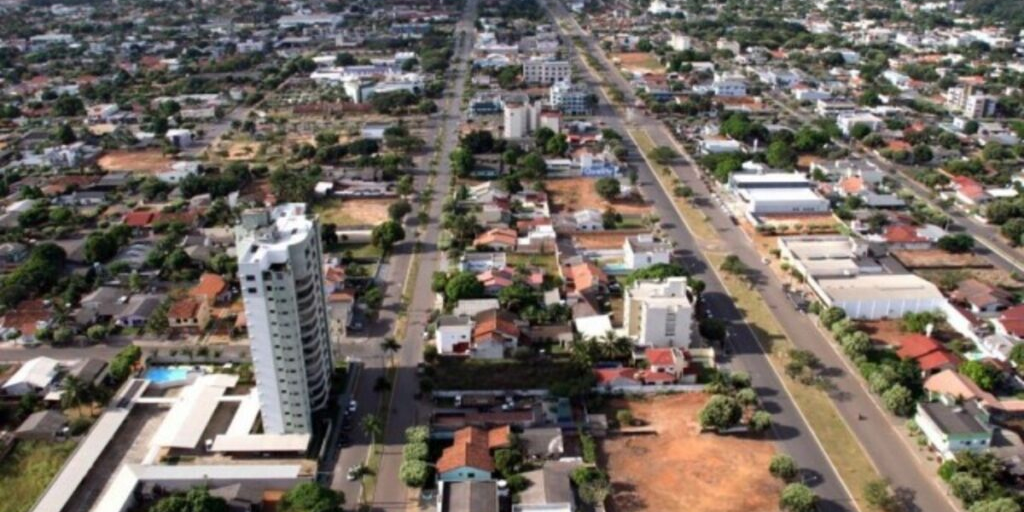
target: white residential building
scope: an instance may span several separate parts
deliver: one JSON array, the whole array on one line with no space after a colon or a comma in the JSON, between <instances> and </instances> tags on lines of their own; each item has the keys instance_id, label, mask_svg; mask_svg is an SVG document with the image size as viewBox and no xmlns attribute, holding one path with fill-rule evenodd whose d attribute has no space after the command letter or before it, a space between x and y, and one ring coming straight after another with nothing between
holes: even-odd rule
<instances>
[{"instance_id":1,"label":"white residential building","mask_svg":"<svg viewBox=\"0 0 1024 512\"><path fill-rule=\"evenodd\" d=\"M693 42L691 37L680 33L673 33L668 44L674 51L685 51L693 48Z\"/></svg>"},{"instance_id":2,"label":"white residential building","mask_svg":"<svg viewBox=\"0 0 1024 512\"><path fill-rule=\"evenodd\" d=\"M549 85L561 81L570 79L571 75L571 67L569 62L564 60L531 59L523 62L523 70L524 82L528 84L544 84Z\"/></svg>"},{"instance_id":3,"label":"white residential building","mask_svg":"<svg viewBox=\"0 0 1024 512\"><path fill-rule=\"evenodd\" d=\"M503 135L504 139L521 139L526 137L531 133L538 128L541 108L539 104L533 104L515 101L517 102L508 101L504 104Z\"/></svg>"},{"instance_id":4,"label":"white residential building","mask_svg":"<svg viewBox=\"0 0 1024 512\"><path fill-rule=\"evenodd\" d=\"M550 87L549 96L549 101L551 105L557 108L567 115L585 115L590 113L592 104L592 94L586 86L581 84L574 84L567 80L557 82Z\"/></svg>"},{"instance_id":5,"label":"white residential building","mask_svg":"<svg viewBox=\"0 0 1024 512\"><path fill-rule=\"evenodd\" d=\"M472 318L464 316L443 316L438 319L437 326L435 333L435 343L439 354L446 355L466 352L471 342L472 336L472 332L474 324Z\"/></svg>"},{"instance_id":6,"label":"white residential building","mask_svg":"<svg viewBox=\"0 0 1024 512\"><path fill-rule=\"evenodd\" d=\"M312 413L327 406L333 367L333 358L323 272L319 222L316 218L307 216L305 204L287 203L271 209L256 209L245 212L236 231L239 272L264 431L271 434L306 434L312 431Z\"/></svg>"},{"instance_id":7,"label":"white residential building","mask_svg":"<svg viewBox=\"0 0 1024 512\"><path fill-rule=\"evenodd\" d=\"M688 294L687 277L672 277L661 282L655 281L636 281L625 295L624 308L624 325L627 335L635 338L639 345L651 347L669 347L688 348L691 342L691 334L693 311L693 305Z\"/></svg>"},{"instance_id":8,"label":"white residential building","mask_svg":"<svg viewBox=\"0 0 1024 512\"><path fill-rule=\"evenodd\" d=\"M670 262L672 251L672 246L666 242L655 241L652 235L645 234L632 237L627 237L623 243L624 261L626 268L633 270L645 268L658 264L666 264Z\"/></svg>"},{"instance_id":9,"label":"white residential building","mask_svg":"<svg viewBox=\"0 0 1024 512\"><path fill-rule=\"evenodd\" d=\"M851 136L852 130L856 125L864 125L870 128L872 132L878 131L883 125L883 120L875 115L868 113L846 113L840 114L836 117L836 124L844 135L848 137Z\"/></svg>"}]
</instances>

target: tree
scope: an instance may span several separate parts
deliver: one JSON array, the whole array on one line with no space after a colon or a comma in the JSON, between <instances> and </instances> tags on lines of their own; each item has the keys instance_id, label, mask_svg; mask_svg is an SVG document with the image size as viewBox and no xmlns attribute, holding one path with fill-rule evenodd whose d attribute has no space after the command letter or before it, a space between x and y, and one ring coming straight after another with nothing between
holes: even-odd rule
<instances>
[{"instance_id":1,"label":"tree","mask_svg":"<svg viewBox=\"0 0 1024 512\"><path fill-rule=\"evenodd\" d=\"M621 409L616 412L616 419L620 426L628 426L632 425L634 418L631 412L627 409Z\"/></svg>"},{"instance_id":2,"label":"tree","mask_svg":"<svg viewBox=\"0 0 1024 512\"><path fill-rule=\"evenodd\" d=\"M1000 498L976 502L970 507L969 512L1021 512L1022 510L1020 505L1013 499L1008 497Z\"/></svg>"},{"instance_id":3,"label":"tree","mask_svg":"<svg viewBox=\"0 0 1024 512\"><path fill-rule=\"evenodd\" d=\"M72 127L66 123L62 123L57 129L54 134L55 139L62 144L70 144L76 141L77 137Z\"/></svg>"},{"instance_id":4,"label":"tree","mask_svg":"<svg viewBox=\"0 0 1024 512\"><path fill-rule=\"evenodd\" d=\"M399 476L403 483L410 487L423 487L429 481L431 473L431 468L426 462L419 460L404 460L401 464L399 470Z\"/></svg>"},{"instance_id":5,"label":"tree","mask_svg":"<svg viewBox=\"0 0 1024 512\"><path fill-rule=\"evenodd\" d=\"M85 109L83 101L77 97L64 94L57 98L53 106L52 111L54 115L62 117L71 117L81 115L85 113Z\"/></svg>"},{"instance_id":6,"label":"tree","mask_svg":"<svg viewBox=\"0 0 1024 512\"><path fill-rule=\"evenodd\" d=\"M995 368L982 362L973 360L964 362L960 367L959 371L984 390L989 391L994 390L999 378L999 371Z\"/></svg>"},{"instance_id":7,"label":"tree","mask_svg":"<svg viewBox=\"0 0 1024 512\"><path fill-rule=\"evenodd\" d=\"M965 123L963 130L964 134L971 135L976 134L979 128L979 123L974 120L970 120Z\"/></svg>"},{"instance_id":8,"label":"tree","mask_svg":"<svg viewBox=\"0 0 1024 512\"><path fill-rule=\"evenodd\" d=\"M404 199L401 199L388 206L388 214L390 219L397 222L402 222L400 221L413 210L409 202Z\"/></svg>"},{"instance_id":9,"label":"tree","mask_svg":"<svg viewBox=\"0 0 1024 512\"><path fill-rule=\"evenodd\" d=\"M754 432L759 433L767 431L771 426L772 423L771 414L763 410L758 410L753 413L749 421L749 428Z\"/></svg>"},{"instance_id":10,"label":"tree","mask_svg":"<svg viewBox=\"0 0 1024 512\"><path fill-rule=\"evenodd\" d=\"M371 241L374 247L381 249L384 253L389 253L394 245L396 243L404 239L406 234L401 224L393 220L389 220L380 224L373 229L371 235Z\"/></svg>"},{"instance_id":11,"label":"tree","mask_svg":"<svg viewBox=\"0 0 1024 512\"><path fill-rule=\"evenodd\" d=\"M450 157L452 169L456 176L461 177L468 177L472 173L475 168L475 160L473 154L467 149L460 146L451 152Z\"/></svg>"},{"instance_id":12,"label":"tree","mask_svg":"<svg viewBox=\"0 0 1024 512\"><path fill-rule=\"evenodd\" d=\"M410 442L403 446L403 460L415 460L426 461L429 456L429 448L426 442Z\"/></svg>"},{"instance_id":13,"label":"tree","mask_svg":"<svg viewBox=\"0 0 1024 512\"><path fill-rule=\"evenodd\" d=\"M315 482L303 482L289 490L282 498L280 508L281 512L337 512L344 503L344 494L324 487Z\"/></svg>"},{"instance_id":14,"label":"tree","mask_svg":"<svg viewBox=\"0 0 1024 512\"><path fill-rule=\"evenodd\" d=\"M647 155L655 162L662 165L667 165L678 156L675 151L668 147L664 146L659 146L652 149Z\"/></svg>"},{"instance_id":15,"label":"tree","mask_svg":"<svg viewBox=\"0 0 1024 512\"><path fill-rule=\"evenodd\" d=\"M596 191L598 195L607 201L612 201L620 195L621 191L621 186L618 180L614 178L605 177L597 180L594 185Z\"/></svg>"},{"instance_id":16,"label":"tree","mask_svg":"<svg viewBox=\"0 0 1024 512\"><path fill-rule=\"evenodd\" d=\"M104 263L115 257L120 248L120 245L117 239L106 232L100 231L94 231L87 236L84 246L84 255L87 261L93 263Z\"/></svg>"},{"instance_id":17,"label":"tree","mask_svg":"<svg viewBox=\"0 0 1024 512\"><path fill-rule=\"evenodd\" d=\"M735 394L736 399L744 406L751 406L757 403L758 399L757 394L755 390L751 388L744 388L738 390Z\"/></svg>"},{"instance_id":18,"label":"tree","mask_svg":"<svg viewBox=\"0 0 1024 512\"><path fill-rule=\"evenodd\" d=\"M719 269L732 274L737 275L745 273L747 269L746 265L742 261L738 256L731 254L726 257L720 265Z\"/></svg>"},{"instance_id":19,"label":"tree","mask_svg":"<svg viewBox=\"0 0 1024 512\"><path fill-rule=\"evenodd\" d=\"M898 501L892 493L888 482L884 479L875 479L865 483L864 494L866 500L871 507L883 512L897 512L900 506Z\"/></svg>"},{"instance_id":20,"label":"tree","mask_svg":"<svg viewBox=\"0 0 1024 512\"><path fill-rule=\"evenodd\" d=\"M964 472L958 472L950 478L949 482L953 495L962 501L965 505L970 506L985 496L985 484L983 480L968 473Z\"/></svg>"},{"instance_id":21,"label":"tree","mask_svg":"<svg viewBox=\"0 0 1024 512\"><path fill-rule=\"evenodd\" d=\"M408 427L405 431L405 439L407 443L425 443L429 440L430 432L429 427L422 425Z\"/></svg>"},{"instance_id":22,"label":"tree","mask_svg":"<svg viewBox=\"0 0 1024 512\"><path fill-rule=\"evenodd\" d=\"M786 482L791 481L797 477L799 471L795 462L790 456L783 454L778 454L773 456L770 462L769 469L770 473L775 477Z\"/></svg>"},{"instance_id":23,"label":"tree","mask_svg":"<svg viewBox=\"0 0 1024 512\"><path fill-rule=\"evenodd\" d=\"M720 342L724 340L726 336L727 330L726 324L722 320L715 318L704 318L699 323L699 332L702 337L711 342Z\"/></svg>"},{"instance_id":24,"label":"tree","mask_svg":"<svg viewBox=\"0 0 1024 512\"><path fill-rule=\"evenodd\" d=\"M104 341L107 337L109 332L107 327L104 325L93 325L88 328L86 332L87 337L92 341L97 342Z\"/></svg>"},{"instance_id":25,"label":"tree","mask_svg":"<svg viewBox=\"0 0 1024 512\"><path fill-rule=\"evenodd\" d=\"M973 250L975 243L974 239L970 234L959 233L961 234L948 235L941 237L937 242L937 246L944 251L951 253L968 253Z\"/></svg>"},{"instance_id":26,"label":"tree","mask_svg":"<svg viewBox=\"0 0 1024 512\"><path fill-rule=\"evenodd\" d=\"M86 384L76 377L72 375L66 375L62 383L61 406L64 409L76 408L80 410L81 406L87 399L87 388Z\"/></svg>"},{"instance_id":27,"label":"tree","mask_svg":"<svg viewBox=\"0 0 1024 512\"><path fill-rule=\"evenodd\" d=\"M888 409L895 414L906 417L912 415L915 409L915 402L914 397L911 391L901 384L895 384L882 394L882 399Z\"/></svg>"},{"instance_id":28,"label":"tree","mask_svg":"<svg viewBox=\"0 0 1024 512\"><path fill-rule=\"evenodd\" d=\"M803 484L797 483L791 483L784 488L781 495L779 504L781 509L787 512L812 512L816 509L817 497L808 487Z\"/></svg>"},{"instance_id":29,"label":"tree","mask_svg":"<svg viewBox=\"0 0 1024 512\"><path fill-rule=\"evenodd\" d=\"M566 136L563 134L557 134L557 135L548 139L544 146L544 152L549 155L556 156L562 156L568 151L569 145Z\"/></svg>"},{"instance_id":30,"label":"tree","mask_svg":"<svg viewBox=\"0 0 1024 512\"><path fill-rule=\"evenodd\" d=\"M381 348L383 352L390 354L392 361L392 365L394 365L393 359L396 353L401 349L401 345L392 337L386 337L381 343Z\"/></svg>"},{"instance_id":31,"label":"tree","mask_svg":"<svg viewBox=\"0 0 1024 512\"><path fill-rule=\"evenodd\" d=\"M149 510L152 512L228 512L229 508L227 503L223 498L211 496L206 487L196 487L185 493L176 493L161 499Z\"/></svg>"},{"instance_id":32,"label":"tree","mask_svg":"<svg viewBox=\"0 0 1024 512\"><path fill-rule=\"evenodd\" d=\"M832 307L828 308L819 315L820 322L826 327L829 328L837 322L846 318L846 314L844 310L838 307Z\"/></svg>"},{"instance_id":33,"label":"tree","mask_svg":"<svg viewBox=\"0 0 1024 512\"><path fill-rule=\"evenodd\" d=\"M485 289L483 285L472 272L460 272L448 280L444 288L446 303L450 304L454 304L460 300L478 298L484 297Z\"/></svg>"},{"instance_id":34,"label":"tree","mask_svg":"<svg viewBox=\"0 0 1024 512\"><path fill-rule=\"evenodd\" d=\"M592 505L596 504L603 503L610 491L610 482L606 474L595 467L591 466L582 466L573 470L570 476L573 483L576 484L579 496L585 502Z\"/></svg>"},{"instance_id":35,"label":"tree","mask_svg":"<svg viewBox=\"0 0 1024 512\"><path fill-rule=\"evenodd\" d=\"M535 152L531 152L520 159L519 165L523 178L530 179L538 179L544 177L547 172L547 165L543 157L539 154Z\"/></svg>"},{"instance_id":36,"label":"tree","mask_svg":"<svg viewBox=\"0 0 1024 512\"><path fill-rule=\"evenodd\" d=\"M503 476L509 476L516 473L523 461L522 455L518 450L511 448L503 448L495 451L494 456L494 461L495 469L500 472Z\"/></svg>"},{"instance_id":37,"label":"tree","mask_svg":"<svg viewBox=\"0 0 1024 512\"><path fill-rule=\"evenodd\" d=\"M850 133L851 137L857 140L861 140L868 136L868 135L872 133L872 129L869 125L861 123L857 123L850 129Z\"/></svg>"},{"instance_id":38,"label":"tree","mask_svg":"<svg viewBox=\"0 0 1024 512\"><path fill-rule=\"evenodd\" d=\"M368 414L362 418L361 427L365 434L371 437L371 442L376 443L379 436L382 434L384 425L381 419L376 414Z\"/></svg>"},{"instance_id":39,"label":"tree","mask_svg":"<svg viewBox=\"0 0 1024 512\"><path fill-rule=\"evenodd\" d=\"M901 329L907 332L920 333L925 333L930 325L933 326L944 318L941 313L930 311L923 311L921 312L909 312L903 315L901 322Z\"/></svg>"},{"instance_id":40,"label":"tree","mask_svg":"<svg viewBox=\"0 0 1024 512\"><path fill-rule=\"evenodd\" d=\"M766 151L766 163L770 166L775 168L786 169L790 168L796 163L797 155L790 144L782 141L775 141L770 144Z\"/></svg>"},{"instance_id":41,"label":"tree","mask_svg":"<svg viewBox=\"0 0 1024 512\"><path fill-rule=\"evenodd\" d=\"M622 215L617 212L613 207L608 207L602 214L602 227L607 230L613 230L622 220Z\"/></svg>"},{"instance_id":42,"label":"tree","mask_svg":"<svg viewBox=\"0 0 1024 512\"><path fill-rule=\"evenodd\" d=\"M853 358L864 355L872 348L872 343L869 336L864 331L855 331L846 334L840 339L840 343L844 351L849 357Z\"/></svg>"},{"instance_id":43,"label":"tree","mask_svg":"<svg viewBox=\"0 0 1024 512\"><path fill-rule=\"evenodd\" d=\"M700 424L702 428L715 430L719 431L726 430L736 425L740 420L742 416L742 408L737 400L732 397L721 395L716 395L711 397L699 413L698 418Z\"/></svg>"},{"instance_id":44,"label":"tree","mask_svg":"<svg viewBox=\"0 0 1024 512\"><path fill-rule=\"evenodd\" d=\"M289 170L282 167L271 173L270 180L271 189L276 198L282 202L308 202L312 195L317 178L317 173Z\"/></svg>"},{"instance_id":45,"label":"tree","mask_svg":"<svg viewBox=\"0 0 1024 512\"><path fill-rule=\"evenodd\" d=\"M1015 344L1012 348L1009 354L1008 358L1013 364L1019 368L1024 367L1024 344Z\"/></svg>"}]
</instances>

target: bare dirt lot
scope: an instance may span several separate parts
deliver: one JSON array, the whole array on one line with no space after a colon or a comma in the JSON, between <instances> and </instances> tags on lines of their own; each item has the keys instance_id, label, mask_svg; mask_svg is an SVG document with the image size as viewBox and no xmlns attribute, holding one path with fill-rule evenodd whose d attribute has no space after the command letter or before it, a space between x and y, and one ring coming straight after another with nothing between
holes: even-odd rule
<instances>
[{"instance_id":1,"label":"bare dirt lot","mask_svg":"<svg viewBox=\"0 0 1024 512\"><path fill-rule=\"evenodd\" d=\"M700 434L696 416L708 397L700 393L653 397L640 401L620 401L613 403L613 409L628 407L636 418L647 422L658 430L658 434L611 437L603 442L602 447L613 486L608 512L673 511L702 512L773 512L778 510L777 504L781 486L768 472L769 462L776 449L770 440Z\"/></svg>"},{"instance_id":2,"label":"bare dirt lot","mask_svg":"<svg viewBox=\"0 0 1024 512\"><path fill-rule=\"evenodd\" d=\"M576 233L572 234L573 241L580 248L591 250L614 249L621 249L626 238L630 236L634 236L641 233L649 232L645 230L630 230L628 231L613 231Z\"/></svg>"},{"instance_id":3,"label":"bare dirt lot","mask_svg":"<svg viewBox=\"0 0 1024 512\"><path fill-rule=\"evenodd\" d=\"M388 220L388 207L396 201L392 199L335 199L317 206L316 211L321 217L321 223L332 223L339 227L364 226L374 226Z\"/></svg>"},{"instance_id":4,"label":"bare dirt lot","mask_svg":"<svg viewBox=\"0 0 1024 512\"><path fill-rule=\"evenodd\" d=\"M620 67L633 70L643 70L658 73L664 72L664 68L652 54L647 52L625 52L611 55L613 60L619 62Z\"/></svg>"},{"instance_id":5,"label":"bare dirt lot","mask_svg":"<svg viewBox=\"0 0 1024 512\"><path fill-rule=\"evenodd\" d=\"M110 172L114 171L153 174L169 170L173 160L158 149L137 151L117 150L105 152L98 160L97 165L104 170Z\"/></svg>"},{"instance_id":6,"label":"bare dirt lot","mask_svg":"<svg viewBox=\"0 0 1024 512\"><path fill-rule=\"evenodd\" d=\"M620 213L625 216L636 215L645 215L651 212L651 205L641 201L616 201L611 203L603 199L596 193L594 185L596 180L591 178L565 178L545 180L545 185L549 193L553 213L577 211L583 209L595 209L602 212L610 206Z\"/></svg>"}]
</instances>

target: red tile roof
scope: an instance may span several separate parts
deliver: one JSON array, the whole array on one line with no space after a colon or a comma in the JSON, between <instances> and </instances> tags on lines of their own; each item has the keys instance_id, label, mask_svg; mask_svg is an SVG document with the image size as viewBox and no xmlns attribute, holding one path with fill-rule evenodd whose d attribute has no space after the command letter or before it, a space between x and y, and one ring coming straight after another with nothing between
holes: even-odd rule
<instances>
[{"instance_id":1,"label":"red tile roof","mask_svg":"<svg viewBox=\"0 0 1024 512\"><path fill-rule=\"evenodd\" d=\"M227 282L219 275L211 273L204 273L200 278L199 283L189 291L191 296L212 302L227 289Z\"/></svg>"},{"instance_id":2,"label":"red tile roof","mask_svg":"<svg viewBox=\"0 0 1024 512\"><path fill-rule=\"evenodd\" d=\"M193 319L197 317L200 306L199 302L191 298L186 298L178 301L171 305L167 313L167 317L170 319Z\"/></svg>"},{"instance_id":3,"label":"red tile roof","mask_svg":"<svg viewBox=\"0 0 1024 512\"><path fill-rule=\"evenodd\" d=\"M648 348L645 352L646 358L651 366L671 366L675 364L675 357L672 348Z\"/></svg>"},{"instance_id":4,"label":"red tile roof","mask_svg":"<svg viewBox=\"0 0 1024 512\"><path fill-rule=\"evenodd\" d=\"M476 427L467 427L454 432L454 444L444 450L436 465L438 473L443 473L463 467L470 467L490 472L494 472L494 466L490 451L489 431Z\"/></svg>"},{"instance_id":5,"label":"red tile roof","mask_svg":"<svg viewBox=\"0 0 1024 512\"><path fill-rule=\"evenodd\" d=\"M517 234L514 230L506 228L497 228L488 231L482 234L475 239L473 243L474 246L486 246L494 244L500 244L512 247L516 247L517 238Z\"/></svg>"},{"instance_id":6,"label":"red tile roof","mask_svg":"<svg viewBox=\"0 0 1024 512\"><path fill-rule=\"evenodd\" d=\"M919 235L917 227L903 224L886 226L884 237L888 243L918 243L927 242L928 239Z\"/></svg>"},{"instance_id":7,"label":"red tile roof","mask_svg":"<svg viewBox=\"0 0 1024 512\"><path fill-rule=\"evenodd\" d=\"M1018 305L1005 310L998 320L1004 327L1008 333L1017 337L1024 337L1024 305Z\"/></svg>"},{"instance_id":8,"label":"red tile roof","mask_svg":"<svg viewBox=\"0 0 1024 512\"><path fill-rule=\"evenodd\" d=\"M948 366L954 367L959 363L959 359L935 339L919 334L911 334L903 338L897 353L902 359L916 359L922 370L929 371Z\"/></svg>"},{"instance_id":9,"label":"red tile roof","mask_svg":"<svg viewBox=\"0 0 1024 512\"><path fill-rule=\"evenodd\" d=\"M984 187L972 178L965 176L953 176L952 181L955 189L961 194L971 199L979 199L985 195Z\"/></svg>"},{"instance_id":10,"label":"red tile roof","mask_svg":"<svg viewBox=\"0 0 1024 512\"><path fill-rule=\"evenodd\" d=\"M515 316L508 312L492 309L478 314L475 318L475 324L473 328L473 340L481 339L487 336L495 334L508 338L513 338L518 339L521 333L519 328L515 323Z\"/></svg>"},{"instance_id":11,"label":"red tile roof","mask_svg":"<svg viewBox=\"0 0 1024 512\"><path fill-rule=\"evenodd\" d=\"M598 384L607 384L611 383L617 379L627 379L639 382L637 377L638 369L627 367L618 367L614 368L598 368L594 370Z\"/></svg>"},{"instance_id":12,"label":"red tile roof","mask_svg":"<svg viewBox=\"0 0 1024 512\"><path fill-rule=\"evenodd\" d=\"M151 211L132 211L124 216L123 223L128 226L137 228L148 227L155 221L157 214Z\"/></svg>"}]
</instances>

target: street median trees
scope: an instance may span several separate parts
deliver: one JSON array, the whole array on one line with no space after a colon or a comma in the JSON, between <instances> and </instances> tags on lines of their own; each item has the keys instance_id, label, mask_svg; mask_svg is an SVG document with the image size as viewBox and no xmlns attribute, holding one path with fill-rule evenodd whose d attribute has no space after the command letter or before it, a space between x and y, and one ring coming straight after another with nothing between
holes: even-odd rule
<instances>
[{"instance_id":1,"label":"street median trees","mask_svg":"<svg viewBox=\"0 0 1024 512\"><path fill-rule=\"evenodd\" d=\"M412 487L423 487L429 480L431 473L431 468L424 461L416 460L404 460L400 466L399 471L399 476L405 485Z\"/></svg>"},{"instance_id":2,"label":"street median trees","mask_svg":"<svg viewBox=\"0 0 1024 512\"><path fill-rule=\"evenodd\" d=\"M803 484L797 483L793 483L786 486L783 490L780 499L780 508L787 512L813 512L817 504L818 498L813 491Z\"/></svg>"},{"instance_id":3,"label":"street median trees","mask_svg":"<svg viewBox=\"0 0 1024 512\"><path fill-rule=\"evenodd\" d=\"M798 476L799 470L795 462L790 456L783 454L778 454L773 456L770 462L769 469L770 473L775 477L785 482L789 482L794 480Z\"/></svg>"}]
</instances>

